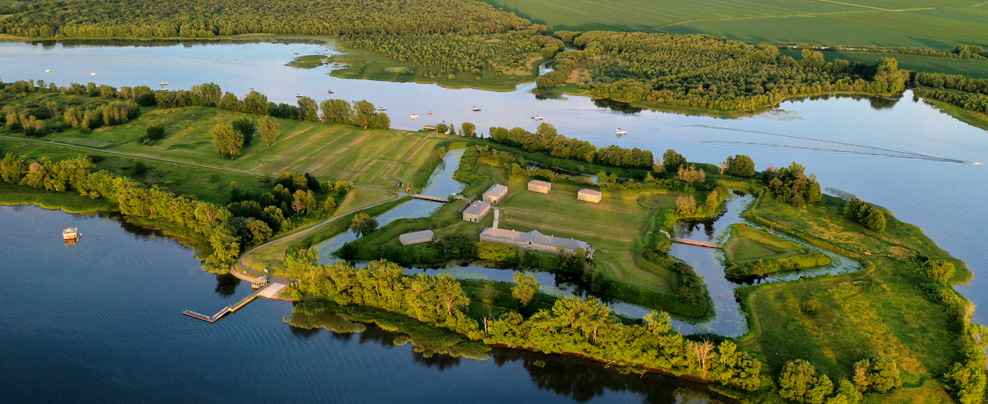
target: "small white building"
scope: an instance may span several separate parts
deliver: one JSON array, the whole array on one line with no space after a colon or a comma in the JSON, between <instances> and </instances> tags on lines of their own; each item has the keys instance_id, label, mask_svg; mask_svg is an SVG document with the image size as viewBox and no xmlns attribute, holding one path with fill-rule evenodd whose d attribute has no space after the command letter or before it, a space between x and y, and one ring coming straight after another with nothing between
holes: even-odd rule
<instances>
[{"instance_id":1,"label":"small white building","mask_svg":"<svg viewBox=\"0 0 988 404\"><path fill-rule=\"evenodd\" d=\"M463 211L462 216L464 221L467 221L477 223L482 220L491 209L491 203L484 201L475 201Z\"/></svg>"},{"instance_id":2,"label":"small white building","mask_svg":"<svg viewBox=\"0 0 988 404\"><path fill-rule=\"evenodd\" d=\"M586 201L595 203L599 203L602 198L602 192L594 190L588 189L580 189L578 192L578 200Z\"/></svg>"},{"instance_id":3,"label":"small white building","mask_svg":"<svg viewBox=\"0 0 988 404\"><path fill-rule=\"evenodd\" d=\"M494 184L483 194L482 200L486 202L493 204L499 203L507 194L508 190L506 186L498 184Z\"/></svg>"},{"instance_id":4,"label":"small white building","mask_svg":"<svg viewBox=\"0 0 988 404\"><path fill-rule=\"evenodd\" d=\"M551 187L551 183L539 180L533 180L528 183L528 190L531 191L546 194L550 193Z\"/></svg>"},{"instance_id":5,"label":"small white building","mask_svg":"<svg viewBox=\"0 0 988 404\"><path fill-rule=\"evenodd\" d=\"M429 242L432 242L434 238L434 234L432 230L424 230L422 231L412 232L403 234L399 236L399 240L404 246Z\"/></svg>"}]
</instances>

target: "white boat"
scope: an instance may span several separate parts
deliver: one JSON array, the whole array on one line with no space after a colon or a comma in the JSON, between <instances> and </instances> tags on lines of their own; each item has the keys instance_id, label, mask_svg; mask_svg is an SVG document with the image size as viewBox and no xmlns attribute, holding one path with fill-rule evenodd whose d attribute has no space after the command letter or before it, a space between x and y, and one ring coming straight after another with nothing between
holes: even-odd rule
<instances>
[{"instance_id":1,"label":"white boat","mask_svg":"<svg viewBox=\"0 0 988 404\"><path fill-rule=\"evenodd\" d=\"M533 116L532 119L538 121L544 120L543 119L543 117L541 116Z\"/></svg>"},{"instance_id":2,"label":"white boat","mask_svg":"<svg viewBox=\"0 0 988 404\"><path fill-rule=\"evenodd\" d=\"M481 108L477 107L479 106L475 106L471 108L471 110L476 112L477 111L481 111Z\"/></svg>"},{"instance_id":3,"label":"white boat","mask_svg":"<svg viewBox=\"0 0 988 404\"><path fill-rule=\"evenodd\" d=\"M297 98L301 98L304 96L299 93L297 93L296 96Z\"/></svg>"},{"instance_id":4,"label":"white boat","mask_svg":"<svg viewBox=\"0 0 988 404\"><path fill-rule=\"evenodd\" d=\"M410 114L410 119L415 120L419 119L419 116L414 114L412 114L411 116Z\"/></svg>"},{"instance_id":5,"label":"white boat","mask_svg":"<svg viewBox=\"0 0 988 404\"><path fill-rule=\"evenodd\" d=\"M79 233L77 228L66 228L62 233L64 241L65 240L77 240L80 236L81 238L81 233Z\"/></svg>"},{"instance_id":6,"label":"white boat","mask_svg":"<svg viewBox=\"0 0 988 404\"><path fill-rule=\"evenodd\" d=\"M46 73L50 73L51 71L51 69L46 69L45 71Z\"/></svg>"},{"instance_id":7,"label":"white boat","mask_svg":"<svg viewBox=\"0 0 988 404\"><path fill-rule=\"evenodd\" d=\"M331 89L329 89L328 92L328 94L334 94L334 91Z\"/></svg>"},{"instance_id":8,"label":"white boat","mask_svg":"<svg viewBox=\"0 0 988 404\"><path fill-rule=\"evenodd\" d=\"M982 166L983 164L980 162L975 162L974 165L978 166Z\"/></svg>"},{"instance_id":9,"label":"white boat","mask_svg":"<svg viewBox=\"0 0 988 404\"><path fill-rule=\"evenodd\" d=\"M382 112L387 111L387 108L383 106L379 106L377 109L378 112Z\"/></svg>"},{"instance_id":10,"label":"white boat","mask_svg":"<svg viewBox=\"0 0 988 404\"><path fill-rule=\"evenodd\" d=\"M95 76L98 74L94 72L91 72L90 74L91 76Z\"/></svg>"},{"instance_id":11,"label":"white boat","mask_svg":"<svg viewBox=\"0 0 988 404\"><path fill-rule=\"evenodd\" d=\"M164 87L169 85L167 84L169 83L161 81L163 82L159 82L159 86Z\"/></svg>"},{"instance_id":12,"label":"white boat","mask_svg":"<svg viewBox=\"0 0 988 404\"><path fill-rule=\"evenodd\" d=\"M620 128L617 128L615 132L617 136L618 135L626 135L627 133L628 132Z\"/></svg>"}]
</instances>

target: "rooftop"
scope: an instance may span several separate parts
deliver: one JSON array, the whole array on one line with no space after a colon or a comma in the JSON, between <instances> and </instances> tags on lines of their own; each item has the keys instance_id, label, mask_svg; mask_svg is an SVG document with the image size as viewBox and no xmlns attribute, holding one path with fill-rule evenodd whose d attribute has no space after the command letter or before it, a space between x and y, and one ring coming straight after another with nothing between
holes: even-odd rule
<instances>
[{"instance_id":1,"label":"rooftop","mask_svg":"<svg viewBox=\"0 0 988 404\"><path fill-rule=\"evenodd\" d=\"M509 189L505 186L500 184L495 184L490 187L484 194L485 195L501 195L507 192L508 190Z\"/></svg>"},{"instance_id":2,"label":"rooftop","mask_svg":"<svg viewBox=\"0 0 988 404\"><path fill-rule=\"evenodd\" d=\"M582 194L589 195L600 196L603 194L599 191L588 189L582 189L577 193Z\"/></svg>"},{"instance_id":3,"label":"rooftop","mask_svg":"<svg viewBox=\"0 0 988 404\"><path fill-rule=\"evenodd\" d=\"M523 243L527 243L547 245L556 247L563 246L569 249L574 249L579 248L586 249L588 243L570 238L565 238L545 235L536 230L528 232L520 232L512 230L492 228L486 228L481 232L481 236L486 235L492 237L518 241Z\"/></svg>"},{"instance_id":4,"label":"rooftop","mask_svg":"<svg viewBox=\"0 0 988 404\"><path fill-rule=\"evenodd\" d=\"M490 203L482 201L474 201L468 208L464 210L464 214L474 215L478 215L482 213L490 207Z\"/></svg>"},{"instance_id":5,"label":"rooftop","mask_svg":"<svg viewBox=\"0 0 988 404\"><path fill-rule=\"evenodd\" d=\"M547 182L539 180L533 180L528 183L530 185L541 186L545 186L547 187L551 185L549 182Z\"/></svg>"}]
</instances>

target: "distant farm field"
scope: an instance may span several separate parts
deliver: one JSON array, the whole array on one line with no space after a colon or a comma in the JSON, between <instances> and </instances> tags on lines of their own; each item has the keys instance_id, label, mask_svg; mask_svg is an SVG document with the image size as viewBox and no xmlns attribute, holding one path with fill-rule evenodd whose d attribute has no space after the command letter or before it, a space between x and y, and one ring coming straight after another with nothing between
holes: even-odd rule
<instances>
[{"instance_id":1,"label":"distant farm field","mask_svg":"<svg viewBox=\"0 0 988 404\"><path fill-rule=\"evenodd\" d=\"M974 0L949 0L941 1L919 0L737 0L690 1L686 0L544 0L536 2L521 0L486 0L491 4L549 26L550 30L606 30L681 33L705 33L748 42L773 42L853 45L864 46L932 48L951 48L958 43L988 45L988 4Z\"/></svg>"},{"instance_id":2,"label":"distant farm field","mask_svg":"<svg viewBox=\"0 0 988 404\"><path fill-rule=\"evenodd\" d=\"M822 52L827 61L840 59L871 64L880 58L891 57L897 60L901 69L911 70L919 72L940 72L950 74L958 74L975 78L988 78L988 61L968 59L955 59L936 57L912 55L903 55L879 53L833 52ZM799 50L785 50L780 53L791 56L798 60L801 56Z\"/></svg>"}]
</instances>

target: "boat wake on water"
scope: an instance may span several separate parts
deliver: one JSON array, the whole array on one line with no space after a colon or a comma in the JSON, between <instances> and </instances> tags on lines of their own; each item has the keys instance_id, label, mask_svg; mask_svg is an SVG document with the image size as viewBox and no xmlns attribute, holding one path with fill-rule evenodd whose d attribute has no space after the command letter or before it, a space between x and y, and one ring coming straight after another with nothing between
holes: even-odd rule
<instances>
[{"instance_id":1,"label":"boat wake on water","mask_svg":"<svg viewBox=\"0 0 988 404\"><path fill-rule=\"evenodd\" d=\"M710 144L730 144L756 146L772 147L840 153L923 160L981 166L981 163L962 160L877 146L868 145L851 142L816 138L805 136L774 132L763 130L742 128L711 124L695 124L683 126L758 134L779 137L857 148L858 150L816 146L806 146L757 142L733 141L699 141L699 143Z\"/></svg>"}]
</instances>

